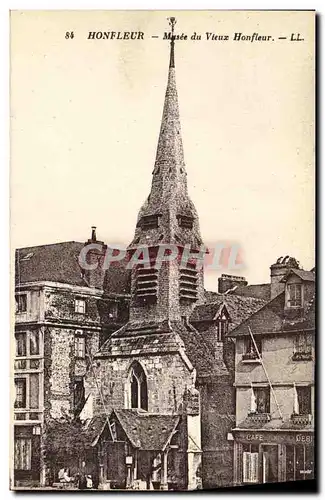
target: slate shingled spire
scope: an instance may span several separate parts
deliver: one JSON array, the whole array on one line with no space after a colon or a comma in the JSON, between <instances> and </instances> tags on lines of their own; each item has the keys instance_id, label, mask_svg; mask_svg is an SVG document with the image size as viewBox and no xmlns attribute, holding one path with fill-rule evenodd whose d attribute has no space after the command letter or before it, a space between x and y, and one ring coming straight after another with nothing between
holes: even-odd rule
<instances>
[{"instance_id":1,"label":"slate shingled spire","mask_svg":"<svg viewBox=\"0 0 325 500\"><path fill-rule=\"evenodd\" d=\"M194 205L188 196L187 187L187 177L185 165L180 120L175 68L175 42L174 27L176 22L175 18L170 18L171 31L170 36L170 53L167 85L157 149L150 194L138 214L137 226L134 238L130 246L131 248L138 244L155 245L163 243L170 243L184 245L189 244L194 248L199 248L202 243L199 228L198 216ZM185 229L178 223L181 216L185 217L188 223ZM153 224L150 230L146 226L147 220ZM159 218L155 228L154 218Z\"/></svg>"}]
</instances>

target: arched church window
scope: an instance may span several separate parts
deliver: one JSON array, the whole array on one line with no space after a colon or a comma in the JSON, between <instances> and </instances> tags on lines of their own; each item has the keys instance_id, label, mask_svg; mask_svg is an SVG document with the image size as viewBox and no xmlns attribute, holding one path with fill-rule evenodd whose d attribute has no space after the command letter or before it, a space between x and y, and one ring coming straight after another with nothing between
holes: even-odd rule
<instances>
[{"instance_id":1,"label":"arched church window","mask_svg":"<svg viewBox=\"0 0 325 500\"><path fill-rule=\"evenodd\" d=\"M134 363L131 368L129 380L130 390L130 404L131 408L135 408L142 409L148 411L148 396L147 383L146 376L143 369L139 363Z\"/></svg>"}]
</instances>

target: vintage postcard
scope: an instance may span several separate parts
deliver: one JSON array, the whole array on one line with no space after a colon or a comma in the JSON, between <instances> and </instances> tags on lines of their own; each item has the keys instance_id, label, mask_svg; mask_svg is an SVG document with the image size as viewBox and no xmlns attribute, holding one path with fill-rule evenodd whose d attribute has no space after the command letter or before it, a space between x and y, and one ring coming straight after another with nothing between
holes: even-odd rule
<instances>
[{"instance_id":1,"label":"vintage postcard","mask_svg":"<svg viewBox=\"0 0 325 500\"><path fill-rule=\"evenodd\" d=\"M10 489L65 490L204 490L233 487L241 493L255 485L285 484L289 487L315 485L314 417L315 311L315 155L315 11L40 11L11 11L10 87L12 302Z\"/></svg>"}]
</instances>

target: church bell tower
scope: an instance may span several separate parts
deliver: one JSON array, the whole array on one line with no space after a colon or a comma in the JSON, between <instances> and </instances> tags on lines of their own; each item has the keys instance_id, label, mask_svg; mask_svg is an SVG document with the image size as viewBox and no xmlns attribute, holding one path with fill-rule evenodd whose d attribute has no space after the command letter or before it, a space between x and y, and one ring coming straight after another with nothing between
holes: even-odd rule
<instances>
[{"instance_id":1,"label":"church bell tower","mask_svg":"<svg viewBox=\"0 0 325 500\"><path fill-rule=\"evenodd\" d=\"M139 213L134 237L128 248L130 260L149 257L150 263L132 266L130 321L141 321L145 319L151 322L167 321L177 321L189 316L194 306L203 302L203 265L204 249L199 228L198 214L188 194L187 179L182 141L175 68L175 41L174 28L176 22L175 18L168 18L171 27L170 40L170 53L167 86L152 180L151 190Z\"/></svg>"}]
</instances>

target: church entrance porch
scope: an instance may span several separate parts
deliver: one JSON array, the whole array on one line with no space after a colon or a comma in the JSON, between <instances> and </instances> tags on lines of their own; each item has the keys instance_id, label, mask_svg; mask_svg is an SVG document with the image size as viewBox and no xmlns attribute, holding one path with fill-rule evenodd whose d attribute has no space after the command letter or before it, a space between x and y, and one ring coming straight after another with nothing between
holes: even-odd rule
<instances>
[{"instance_id":1,"label":"church entrance porch","mask_svg":"<svg viewBox=\"0 0 325 500\"><path fill-rule=\"evenodd\" d=\"M176 490L187 488L183 478L186 478L186 465L187 453L180 445L182 428L179 415L167 415L151 414L137 410L117 410L112 412L108 424L95 441L98 452L100 476L100 489Z\"/></svg>"}]
</instances>

